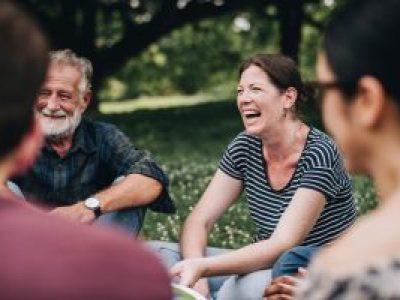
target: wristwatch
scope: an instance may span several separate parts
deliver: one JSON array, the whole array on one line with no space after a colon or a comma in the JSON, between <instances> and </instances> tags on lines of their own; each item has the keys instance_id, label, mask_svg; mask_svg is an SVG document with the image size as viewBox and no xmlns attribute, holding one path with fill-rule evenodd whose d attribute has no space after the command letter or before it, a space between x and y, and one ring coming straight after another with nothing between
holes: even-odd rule
<instances>
[{"instance_id":1,"label":"wristwatch","mask_svg":"<svg viewBox=\"0 0 400 300\"><path fill-rule=\"evenodd\" d=\"M101 214L102 214L100 204L100 200L95 197L90 197L85 200L84 199L84 203L85 207L93 211L97 219Z\"/></svg>"}]
</instances>

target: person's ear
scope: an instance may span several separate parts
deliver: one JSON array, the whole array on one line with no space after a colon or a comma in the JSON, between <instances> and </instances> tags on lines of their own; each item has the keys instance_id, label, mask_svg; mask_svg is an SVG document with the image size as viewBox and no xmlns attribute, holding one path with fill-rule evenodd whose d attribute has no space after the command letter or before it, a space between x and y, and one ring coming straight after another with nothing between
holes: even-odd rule
<instances>
[{"instance_id":1,"label":"person's ear","mask_svg":"<svg viewBox=\"0 0 400 300\"><path fill-rule=\"evenodd\" d=\"M33 121L32 125L30 129L23 137L20 143L14 153L14 157L15 167L12 175L17 175L23 173L33 164L37 157L42 147L43 143L43 136L42 129L36 116Z\"/></svg>"},{"instance_id":2,"label":"person's ear","mask_svg":"<svg viewBox=\"0 0 400 300\"><path fill-rule=\"evenodd\" d=\"M295 104L296 100L298 96L298 93L296 89L292 87L289 87L284 93L284 101L283 106L284 108L289 110L292 109Z\"/></svg>"},{"instance_id":3,"label":"person's ear","mask_svg":"<svg viewBox=\"0 0 400 300\"><path fill-rule=\"evenodd\" d=\"M384 111L385 111L386 98L387 96L383 87L380 81L375 78L371 76L364 76L359 80L357 94L354 101L353 105L353 113L354 121L358 123L360 127L367 128L373 128L380 124L380 123L385 117Z\"/></svg>"},{"instance_id":4,"label":"person's ear","mask_svg":"<svg viewBox=\"0 0 400 300\"><path fill-rule=\"evenodd\" d=\"M81 102L82 112L84 112L85 111L90 103L93 94L92 91L89 90L85 92L82 98L82 104Z\"/></svg>"}]
</instances>

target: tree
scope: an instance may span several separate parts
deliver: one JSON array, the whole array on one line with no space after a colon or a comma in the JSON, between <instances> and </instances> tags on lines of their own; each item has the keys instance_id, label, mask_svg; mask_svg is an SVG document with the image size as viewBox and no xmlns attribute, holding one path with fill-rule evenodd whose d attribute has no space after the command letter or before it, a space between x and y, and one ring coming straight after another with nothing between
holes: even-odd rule
<instances>
[{"instance_id":1,"label":"tree","mask_svg":"<svg viewBox=\"0 0 400 300\"><path fill-rule=\"evenodd\" d=\"M86 56L92 60L95 71L93 81L94 92L96 92L105 77L111 74L127 62L129 58L136 56L161 37L180 27L185 24L209 17L218 16L230 11L241 10L251 7L263 12L268 4L278 8L276 16L271 16L278 18L281 28L281 47L282 53L288 54L297 59L298 55L298 46L301 39L301 26L305 20L313 20L310 16L305 16L304 9L304 3L319 3L318 0L187 0L45 0L19 0L37 19L49 36L54 48L71 48L80 54ZM97 103L93 101L93 107L97 109Z\"/></svg>"}]
</instances>

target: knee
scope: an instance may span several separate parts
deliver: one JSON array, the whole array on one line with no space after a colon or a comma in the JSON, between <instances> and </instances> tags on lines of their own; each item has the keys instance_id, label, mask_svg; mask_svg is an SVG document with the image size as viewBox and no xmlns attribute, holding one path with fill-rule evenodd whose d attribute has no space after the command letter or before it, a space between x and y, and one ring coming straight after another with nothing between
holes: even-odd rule
<instances>
[{"instance_id":1,"label":"knee","mask_svg":"<svg viewBox=\"0 0 400 300\"><path fill-rule=\"evenodd\" d=\"M133 208L128 208L106 213L100 216L96 221L97 224L108 225L124 231L125 233L137 235L140 231L142 227L146 211L146 208L142 207L135 207Z\"/></svg>"},{"instance_id":2,"label":"knee","mask_svg":"<svg viewBox=\"0 0 400 300\"><path fill-rule=\"evenodd\" d=\"M154 251L156 251L158 252L164 249L169 249L173 251L179 251L179 248L177 243L170 242L158 240L149 240L151 241L146 241L146 245Z\"/></svg>"},{"instance_id":3,"label":"knee","mask_svg":"<svg viewBox=\"0 0 400 300\"><path fill-rule=\"evenodd\" d=\"M217 294L217 300L245 300L258 300L263 298L263 293L266 286L270 283L271 279L271 270L262 270L258 271L244 275L238 275L232 276L225 281L220 289Z\"/></svg>"},{"instance_id":4,"label":"knee","mask_svg":"<svg viewBox=\"0 0 400 300\"><path fill-rule=\"evenodd\" d=\"M275 278L279 276L286 275L292 275L297 273L299 267L307 267L308 264L312 256L319 247L313 246L298 246L284 252L278 259L273 266L272 271L272 277Z\"/></svg>"},{"instance_id":5,"label":"knee","mask_svg":"<svg viewBox=\"0 0 400 300\"><path fill-rule=\"evenodd\" d=\"M159 241L149 241L145 243L151 251L156 254L157 254L167 268L171 267L182 259L180 253L178 244L169 242Z\"/></svg>"}]
</instances>

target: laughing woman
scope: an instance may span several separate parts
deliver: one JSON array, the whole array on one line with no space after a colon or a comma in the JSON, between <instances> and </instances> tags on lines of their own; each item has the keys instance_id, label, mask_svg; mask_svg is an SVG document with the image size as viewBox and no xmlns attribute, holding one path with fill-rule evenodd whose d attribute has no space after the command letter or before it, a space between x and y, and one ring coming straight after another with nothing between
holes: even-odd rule
<instances>
[{"instance_id":1,"label":"laughing woman","mask_svg":"<svg viewBox=\"0 0 400 300\"><path fill-rule=\"evenodd\" d=\"M200 200L186 221L182 233L180 248L183 260L172 267L171 273L180 277L181 283L193 287L206 296L209 292L219 299L261 299L266 282L270 280L270 268L282 253L296 246L318 247L327 243L334 239L353 223L355 216L351 182L343 167L343 161L335 145L330 138L320 131L305 124L297 117L297 107L304 97L304 88L296 64L290 59L281 55L262 55L254 56L244 62L240 70L240 79L237 92L237 105L245 127L245 132L240 133L227 148L220 163L219 168ZM257 236L252 244L237 250L206 249L207 235L219 218L238 198L242 191L245 192L251 216L257 228ZM173 250L171 245L164 245L160 251L165 255ZM203 278L219 275L234 275L229 277Z\"/></svg>"}]
</instances>

